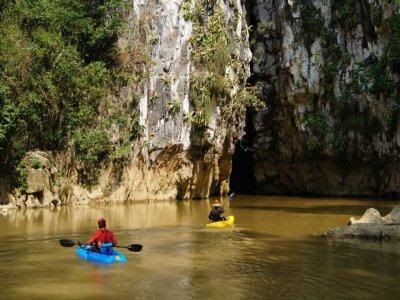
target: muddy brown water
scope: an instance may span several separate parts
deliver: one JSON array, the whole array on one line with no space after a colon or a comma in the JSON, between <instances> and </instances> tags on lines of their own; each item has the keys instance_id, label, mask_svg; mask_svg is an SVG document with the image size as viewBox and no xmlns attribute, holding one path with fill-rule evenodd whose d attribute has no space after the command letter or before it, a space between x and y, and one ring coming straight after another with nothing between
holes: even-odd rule
<instances>
[{"instance_id":1,"label":"muddy brown water","mask_svg":"<svg viewBox=\"0 0 400 300\"><path fill-rule=\"evenodd\" d=\"M207 215L211 206L209 201L186 201L135 203L127 205L47 209L22 211L0 217L0 298L29 299L67 299L107 297L113 299L283 299L345 299L400 298L400 242L335 241L313 236L324 232L334 226L345 224L350 216L359 216L369 207L377 208L386 215L397 202L387 201L343 199L321 199L237 196L226 208L227 214L236 216L235 227L228 229L206 229ZM63 248L58 243L59 238L67 238L85 240L95 228L98 217L105 217L109 228L115 232L120 244L142 243L144 247L141 253L124 251L130 261L122 265L100 265L82 261L76 257L73 248Z\"/></svg>"}]
</instances>

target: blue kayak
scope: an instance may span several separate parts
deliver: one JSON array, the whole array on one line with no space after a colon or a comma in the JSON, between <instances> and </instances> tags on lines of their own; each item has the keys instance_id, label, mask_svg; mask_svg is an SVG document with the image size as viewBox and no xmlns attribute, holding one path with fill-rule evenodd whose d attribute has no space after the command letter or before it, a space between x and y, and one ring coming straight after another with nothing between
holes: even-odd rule
<instances>
[{"instance_id":1,"label":"blue kayak","mask_svg":"<svg viewBox=\"0 0 400 300\"><path fill-rule=\"evenodd\" d=\"M122 253L113 249L111 245L103 244L100 249L101 253L93 251L90 246L84 245L79 246L76 250L77 256L85 260L94 262L110 264L113 263L123 263L127 262L126 256Z\"/></svg>"}]
</instances>

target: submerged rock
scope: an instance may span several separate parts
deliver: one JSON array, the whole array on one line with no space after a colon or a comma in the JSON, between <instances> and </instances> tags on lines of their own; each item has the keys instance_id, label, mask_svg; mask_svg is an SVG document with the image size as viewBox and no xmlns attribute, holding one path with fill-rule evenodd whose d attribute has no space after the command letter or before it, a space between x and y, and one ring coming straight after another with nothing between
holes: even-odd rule
<instances>
[{"instance_id":1,"label":"submerged rock","mask_svg":"<svg viewBox=\"0 0 400 300\"><path fill-rule=\"evenodd\" d=\"M367 209L361 218L357 219L353 217L349 219L348 226L339 226L329 230L327 233L327 237L338 238L354 238L377 239L396 239L400 240L400 205L395 207L394 207L390 213L384 217L381 216L378 210L371 208Z\"/></svg>"},{"instance_id":2,"label":"submerged rock","mask_svg":"<svg viewBox=\"0 0 400 300\"><path fill-rule=\"evenodd\" d=\"M354 238L377 239L396 239L400 240L400 224L387 225L385 224L363 223L358 224L354 224L349 226L342 226L336 227L328 231L327 234L328 237L337 238Z\"/></svg>"}]
</instances>

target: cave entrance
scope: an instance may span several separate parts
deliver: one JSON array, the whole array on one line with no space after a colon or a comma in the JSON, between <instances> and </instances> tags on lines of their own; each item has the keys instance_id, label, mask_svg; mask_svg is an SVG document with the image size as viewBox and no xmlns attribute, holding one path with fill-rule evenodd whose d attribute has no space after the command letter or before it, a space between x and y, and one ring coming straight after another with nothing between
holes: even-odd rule
<instances>
[{"instance_id":1,"label":"cave entrance","mask_svg":"<svg viewBox=\"0 0 400 300\"><path fill-rule=\"evenodd\" d=\"M253 124L254 112L248 110L246 113L246 117L245 134L242 139L237 142L235 146L235 150L232 159L232 170L230 178L230 189L231 191L243 194L254 194L254 186L255 182L254 173L253 145L254 139L254 129Z\"/></svg>"}]
</instances>

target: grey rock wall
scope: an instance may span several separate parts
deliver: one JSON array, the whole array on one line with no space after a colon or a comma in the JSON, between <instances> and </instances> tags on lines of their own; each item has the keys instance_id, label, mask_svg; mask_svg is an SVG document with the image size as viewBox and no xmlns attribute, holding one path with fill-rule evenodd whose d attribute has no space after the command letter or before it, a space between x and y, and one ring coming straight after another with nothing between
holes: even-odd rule
<instances>
[{"instance_id":1,"label":"grey rock wall","mask_svg":"<svg viewBox=\"0 0 400 300\"><path fill-rule=\"evenodd\" d=\"M252 80L262 88L264 100L269 110L258 113L255 117L254 167L256 192L266 194L372 195L399 195L400 190L399 137L399 65L400 49L397 42L399 35L399 6L394 1L354 0L323 1L319 0L279 0L275 1L255 0L247 4L254 31L252 38Z\"/></svg>"},{"instance_id":2,"label":"grey rock wall","mask_svg":"<svg viewBox=\"0 0 400 300\"><path fill-rule=\"evenodd\" d=\"M205 198L211 195L222 195L228 192L232 158L235 140L243 134L244 118L244 106L238 107L234 102L235 95L245 87L245 81L249 76L251 56L245 10L243 1L207 1L169 0L163 1L141 0L134 1L126 35L121 41L121 47L127 47L133 51L132 60L138 61L138 56L143 56L144 63L132 75L138 81L123 91L121 99L117 100L115 105L126 107L135 106L134 113L138 113L139 133L132 143L132 154L122 162L121 176L116 176L112 167L103 169L100 175L99 185L94 187L89 191L79 188L67 193L74 203L85 202L93 200L122 201L150 199L159 200L182 198ZM200 33L194 30L194 22L201 22L204 28L212 28L208 25L220 12L224 23L217 29L226 33L227 46L229 55L229 64L222 65L224 82L229 83L228 91L216 97L212 94L204 101L210 118L199 125L196 119L200 111L191 91L194 78L203 66L195 63L193 58L200 50L193 46ZM210 41L201 47L213 46L213 34L219 33L211 32L204 37Z\"/></svg>"},{"instance_id":3,"label":"grey rock wall","mask_svg":"<svg viewBox=\"0 0 400 300\"><path fill-rule=\"evenodd\" d=\"M219 10L223 15L227 39L241 46L229 47L230 56L243 68L245 80L249 75L251 54L249 47L248 28L246 22L246 14L243 1L189 1L135 1L133 19L139 21L144 20L147 39L152 63L149 72L148 80L142 85L139 103L140 119L144 132L135 148L135 152L131 164L125 171L122 184L117 193L118 197L123 199L162 198L203 198L212 195L227 194L229 187L229 179L235 139L243 133L244 115L233 111L237 118L228 123L221 112L223 108L212 100L209 107L211 114L204 131L200 133L189 117L196 113L195 105L190 92L190 85L198 66L193 61L194 50L191 40L196 38L193 28L193 20L184 17L188 10L193 12L197 5L202 6L201 17L206 25ZM238 74L229 66L225 66L225 79L234 82ZM244 82L233 83L230 96L243 88ZM232 99L225 105L231 105Z\"/></svg>"}]
</instances>

